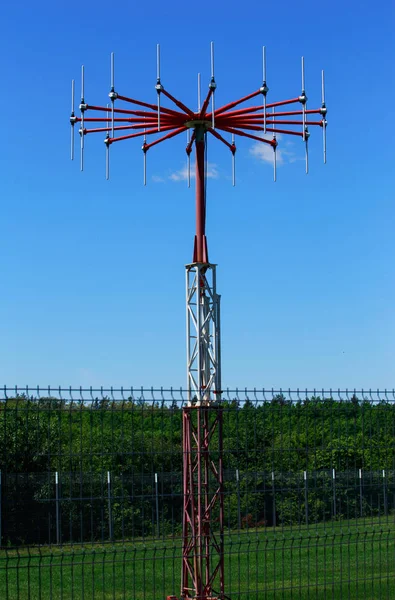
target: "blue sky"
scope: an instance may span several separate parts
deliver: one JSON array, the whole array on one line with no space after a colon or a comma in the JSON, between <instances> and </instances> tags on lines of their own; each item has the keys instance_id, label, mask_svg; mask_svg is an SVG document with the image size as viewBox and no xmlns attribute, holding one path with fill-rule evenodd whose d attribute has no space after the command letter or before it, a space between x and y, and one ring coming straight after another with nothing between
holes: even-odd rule
<instances>
[{"instance_id":1,"label":"blue sky","mask_svg":"<svg viewBox=\"0 0 395 600\"><path fill-rule=\"evenodd\" d=\"M193 107L196 103L196 76L201 71L203 90L209 81L209 41L215 40L218 106L256 89L261 83L261 47L266 44L269 92L271 102L300 94L300 56L305 55L308 106L320 106L320 69L326 72L328 115L328 164L322 165L321 131L312 131L309 176L304 173L302 142L279 140L285 152L275 185L270 164L254 153L254 145L247 140L238 141L236 188L231 185L231 161L227 149L211 141L208 152L213 174L208 186L208 232L210 260L218 264L218 291L222 294L223 378L224 387L393 387L395 321L394 248L394 154L391 134L393 86L393 13L388 2L348 3L284 2L280 8L259 2L210 3L205 8L178 2L149 4L88 2L81 4L58 2L4 2L0 8L3 106L0 185L1 213L0 381L12 385L88 385L185 386L185 348L184 265L191 261L194 226L194 190L173 176L185 167L185 139L178 138L148 153L148 186L143 188L141 142L130 141L113 145L110 182L104 179L104 145L100 136L87 139L85 172L69 160L70 81L75 77L79 94L80 65L86 65L86 102L104 104L109 90L109 54L115 51L117 91L154 102L156 42L161 42L163 85Z\"/></svg>"}]
</instances>

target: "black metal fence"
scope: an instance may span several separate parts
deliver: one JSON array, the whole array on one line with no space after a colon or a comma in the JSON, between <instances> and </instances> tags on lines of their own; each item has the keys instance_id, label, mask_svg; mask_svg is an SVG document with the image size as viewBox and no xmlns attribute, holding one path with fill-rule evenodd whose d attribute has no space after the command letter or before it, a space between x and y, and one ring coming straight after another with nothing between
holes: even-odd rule
<instances>
[{"instance_id":1,"label":"black metal fence","mask_svg":"<svg viewBox=\"0 0 395 600\"><path fill-rule=\"evenodd\" d=\"M169 595L179 595L181 561L182 469L181 408L186 399L183 390L4 389L0 404L0 597L9 600L59 598L92 599L123 598L163 600ZM395 397L393 392L227 390L224 394L225 555L226 595L232 599L309 598L395 598Z\"/></svg>"}]
</instances>

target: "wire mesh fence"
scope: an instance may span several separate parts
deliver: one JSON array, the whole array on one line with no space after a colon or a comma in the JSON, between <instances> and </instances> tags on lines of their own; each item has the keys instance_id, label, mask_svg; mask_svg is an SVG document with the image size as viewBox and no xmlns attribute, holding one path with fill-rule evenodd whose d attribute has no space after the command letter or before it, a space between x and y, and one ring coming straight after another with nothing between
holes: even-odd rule
<instances>
[{"instance_id":1,"label":"wire mesh fence","mask_svg":"<svg viewBox=\"0 0 395 600\"><path fill-rule=\"evenodd\" d=\"M182 474L182 411L186 395L182 390L70 389L3 389L0 405L0 597L8 600L57 598L94 599L126 598L163 600L172 595L179 597L182 544L183 483ZM224 528L226 596L233 599L395 598L395 397L393 392L337 391L227 390L223 395ZM213 511L211 527L219 527L217 514Z\"/></svg>"}]
</instances>

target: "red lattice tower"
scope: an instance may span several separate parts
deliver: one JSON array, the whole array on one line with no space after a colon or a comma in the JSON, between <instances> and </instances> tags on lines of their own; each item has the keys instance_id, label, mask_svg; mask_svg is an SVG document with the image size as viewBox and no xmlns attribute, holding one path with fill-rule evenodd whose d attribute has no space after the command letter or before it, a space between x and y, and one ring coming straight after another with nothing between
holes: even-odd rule
<instances>
[{"instance_id":1,"label":"red lattice tower","mask_svg":"<svg viewBox=\"0 0 395 600\"><path fill-rule=\"evenodd\" d=\"M74 126L80 123L81 149L81 171L83 167L85 135L104 132L106 149L106 177L109 178L109 151L114 143L139 138L143 138L144 172L144 185L146 181L146 153L154 146L180 134L187 132L188 185L190 185L190 156L195 148L196 207L196 227L192 262L186 266L187 353L188 403L183 409L183 538L180 599L188 600L225 600L224 547L224 491L223 468L223 414L221 402L220 299L216 289L216 265L209 262L206 232L206 139L209 134L227 146L232 154L233 185L235 182L235 136L241 136L272 147L273 153L274 180L276 180L276 152L278 144L277 134L300 137L305 144L306 172L308 172L308 143L310 126L322 128L324 159L326 163L326 110L324 90L324 74L322 70L322 103L320 108L307 109L303 57L301 94L291 99L267 103L266 58L263 47L263 81L261 86L252 93L218 108L214 106L216 83L214 76L214 49L211 43L211 76L208 93L201 105L200 100L200 76L198 76L198 109L193 111L164 88L160 76L160 53L157 45L157 58L156 105L122 95L115 90L114 75L114 54L111 55L111 86L109 95L111 106L89 105L85 99L83 66L80 109L81 117L74 114L74 80L72 84L72 143L71 158L74 158ZM259 97L262 101L256 105L239 106ZM160 103L163 96L176 108L165 107ZM87 128L90 124L100 124L99 127ZM177 600L177 596L168 596L168 600ZM96 115L87 118L86 113Z\"/></svg>"}]
</instances>

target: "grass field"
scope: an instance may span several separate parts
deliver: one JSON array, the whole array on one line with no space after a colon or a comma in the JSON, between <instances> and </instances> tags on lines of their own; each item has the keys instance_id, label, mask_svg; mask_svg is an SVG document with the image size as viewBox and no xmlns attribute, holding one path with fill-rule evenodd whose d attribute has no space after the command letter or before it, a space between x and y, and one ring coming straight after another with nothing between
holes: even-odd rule
<instances>
[{"instance_id":1,"label":"grass field","mask_svg":"<svg viewBox=\"0 0 395 600\"><path fill-rule=\"evenodd\" d=\"M232 600L312 599L395 600L395 525L392 517L382 521L351 521L318 525L312 528L265 530L227 534L225 547L226 593ZM180 593L181 546L179 540L168 539L157 542L143 542L83 547L12 549L0 551L0 600L122 600L165 600L167 595Z\"/></svg>"}]
</instances>

